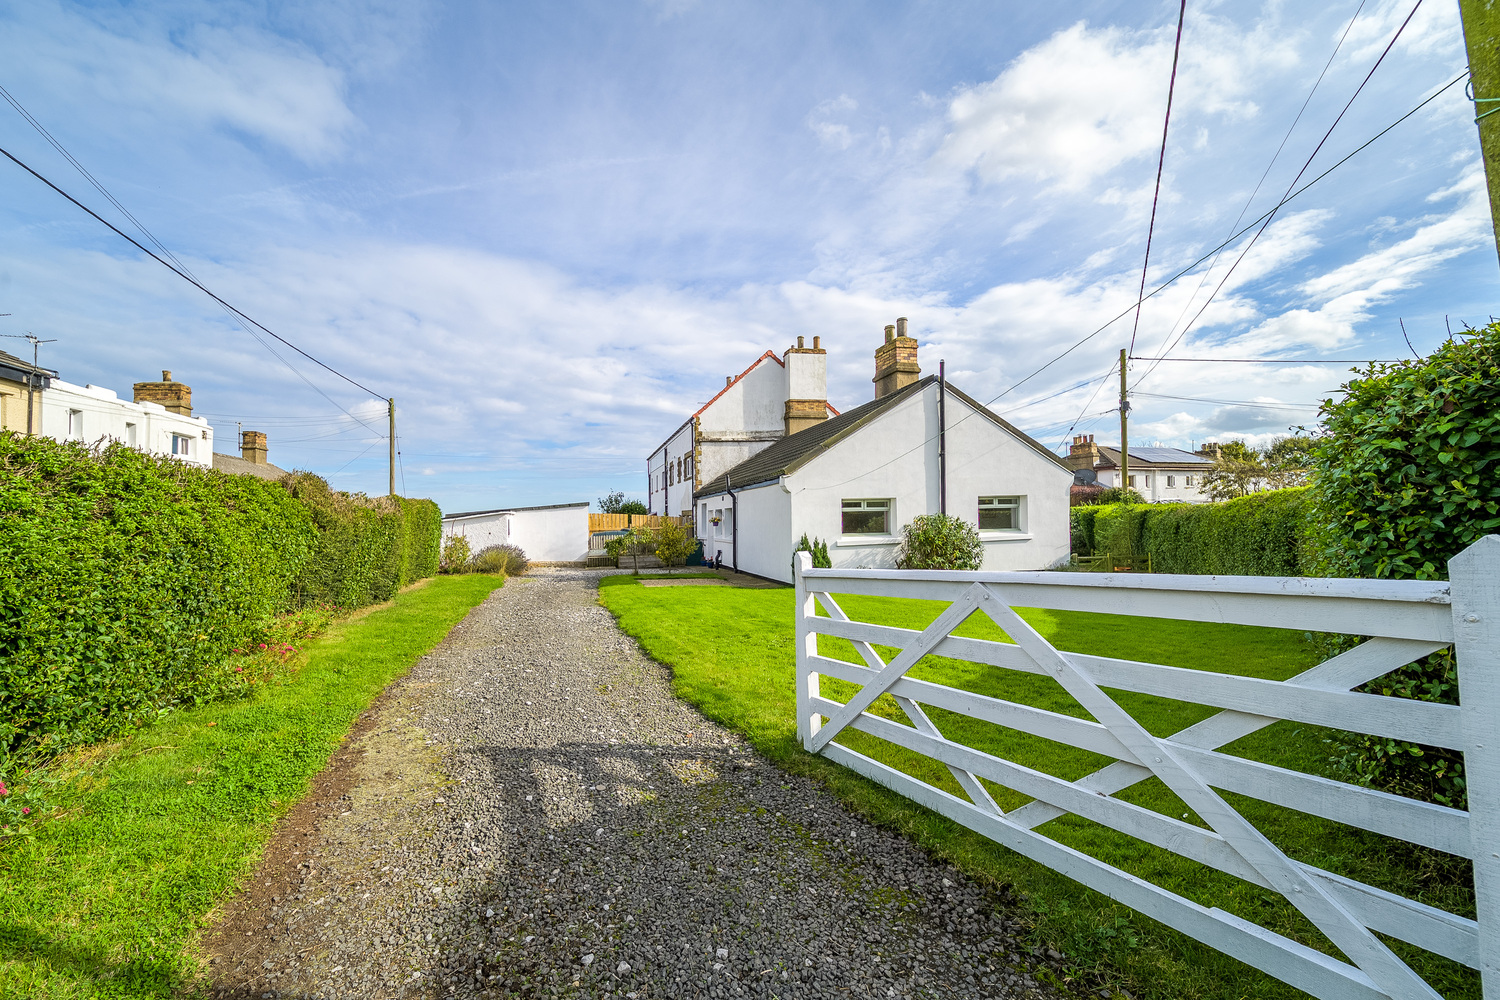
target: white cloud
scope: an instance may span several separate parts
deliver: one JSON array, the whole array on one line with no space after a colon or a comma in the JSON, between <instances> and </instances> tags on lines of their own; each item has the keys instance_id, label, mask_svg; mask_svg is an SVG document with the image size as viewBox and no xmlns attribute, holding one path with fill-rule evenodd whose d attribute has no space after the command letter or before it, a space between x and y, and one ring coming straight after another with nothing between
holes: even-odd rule
<instances>
[{"instance_id":1,"label":"white cloud","mask_svg":"<svg viewBox=\"0 0 1500 1000\"><path fill-rule=\"evenodd\" d=\"M337 153L358 122L344 101L344 74L304 47L252 27L202 24L185 31L171 31L143 17L133 20L120 16L107 21L49 3L23 6L6 26L8 58L17 72L45 81L49 90L91 95L94 100L135 122L148 118L177 132L214 127L241 132L282 147L304 160L321 161Z\"/></svg>"},{"instance_id":2,"label":"white cloud","mask_svg":"<svg viewBox=\"0 0 1500 1000\"><path fill-rule=\"evenodd\" d=\"M1121 165L1159 148L1173 47L1172 27L1138 32L1114 26L1093 29L1081 21L1022 53L993 81L960 89L948 105L949 131L938 154L939 163L974 172L983 182L994 183L1016 176L1074 191ZM1173 114L1196 110L1239 116L1253 115L1256 107L1243 97L1254 77L1294 60L1290 49L1259 31L1237 32L1209 18L1195 21L1185 36ZM1208 144L1208 131L1200 126L1191 142L1201 147Z\"/></svg>"}]
</instances>

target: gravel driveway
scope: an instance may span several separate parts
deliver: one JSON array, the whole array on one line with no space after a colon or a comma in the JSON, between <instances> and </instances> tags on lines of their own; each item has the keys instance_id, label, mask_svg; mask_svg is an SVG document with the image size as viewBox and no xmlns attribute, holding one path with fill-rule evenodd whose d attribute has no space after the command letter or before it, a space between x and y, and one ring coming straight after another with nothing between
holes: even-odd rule
<instances>
[{"instance_id":1,"label":"gravel driveway","mask_svg":"<svg viewBox=\"0 0 1500 1000\"><path fill-rule=\"evenodd\" d=\"M671 694L668 670L646 658L597 603L597 571L543 570L507 582L378 703L305 803L282 825L250 887L228 905L204 945L215 995L255 997L900 997L1010 997L1052 995L1031 978L1038 961L1017 944L1006 903L899 838L863 823L816 786L778 771Z\"/></svg>"}]
</instances>

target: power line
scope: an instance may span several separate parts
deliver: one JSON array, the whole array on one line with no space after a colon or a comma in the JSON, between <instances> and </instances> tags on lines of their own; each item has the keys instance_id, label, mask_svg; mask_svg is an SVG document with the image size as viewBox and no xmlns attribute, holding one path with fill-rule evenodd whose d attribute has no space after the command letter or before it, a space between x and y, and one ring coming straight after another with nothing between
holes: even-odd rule
<instances>
[{"instance_id":1,"label":"power line","mask_svg":"<svg viewBox=\"0 0 1500 1000\"><path fill-rule=\"evenodd\" d=\"M317 365L374 397L384 399L385 397L308 353L293 343L252 318L213 292L186 272L173 265L110 222L4 148L0 146L0 153L138 249L169 270L194 286L222 306Z\"/></svg>"},{"instance_id":2,"label":"power line","mask_svg":"<svg viewBox=\"0 0 1500 1000\"><path fill-rule=\"evenodd\" d=\"M1343 107L1289 185L1286 194L1290 194L1346 114L1391 50L1424 1L1417 0L1414 5L1387 45ZM1285 202L1285 194L1283 200L1268 213L1260 227L1242 249L1221 280L1199 309L1161 354L1168 355L1187 334L1227 283L1234 272L1269 226L1276 213ZM1135 380L1135 385L1139 385L1157 369L1159 361Z\"/></svg>"},{"instance_id":3,"label":"power line","mask_svg":"<svg viewBox=\"0 0 1500 1000\"><path fill-rule=\"evenodd\" d=\"M1395 363L1378 359L1276 359L1232 358L1181 358L1159 357L1155 358L1133 357L1129 360L1136 360L1156 362L1242 363L1271 364L1354 364Z\"/></svg>"},{"instance_id":4,"label":"power line","mask_svg":"<svg viewBox=\"0 0 1500 1000\"><path fill-rule=\"evenodd\" d=\"M1151 398L1201 402L1224 405L1246 406L1273 409L1280 409L1303 410L1313 408L1317 408L1318 404L1302 404L1268 403L1255 401L1231 400L1163 394L1136 391L1135 395Z\"/></svg>"},{"instance_id":5,"label":"power line","mask_svg":"<svg viewBox=\"0 0 1500 1000\"><path fill-rule=\"evenodd\" d=\"M1323 81L1357 20L1367 0L1360 0L1359 4L1319 75L1262 174L1231 227L1231 231L1238 227L1261 189ZM1221 247L1203 274L1199 284L1185 303L1183 308L1157 350L1157 354L1166 353L1161 349L1170 341L1190 309L1193 301L1201 291L1216 266L1222 251ZM1134 333L1131 346L1132 352L1134 347Z\"/></svg>"},{"instance_id":6,"label":"power line","mask_svg":"<svg viewBox=\"0 0 1500 1000\"><path fill-rule=\"evenodd\" d=\"M1168 137L1168 133L1185 16L1186 0L1181 0L1172 67L1170 76L1159 160L1141 277L1129 350L1133 351L1140 318L1142 297L1145 289L1156 216Z\"/></svg>"}]
</instances>

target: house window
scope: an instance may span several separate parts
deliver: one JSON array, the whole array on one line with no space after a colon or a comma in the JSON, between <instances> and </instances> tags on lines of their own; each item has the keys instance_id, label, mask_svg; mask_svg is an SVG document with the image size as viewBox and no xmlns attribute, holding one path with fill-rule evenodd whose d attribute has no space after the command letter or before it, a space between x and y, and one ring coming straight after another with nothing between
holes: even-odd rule
<instances>
[{"instance_id":1,"label":"house window","mask_svg":"<svg viewBox=\"0 0 1500 1000\"><path fill-rule=\"evenodd\" d=\"M83 415L81 410L69 409L68 414L67 436L71 439L81 438L83 433Z\"/></svg>"},{"instance_id":2,"label":"house window","mask_svg":"<svg viewBox=\"0 0 1500 1000\"><path fill-rule=\"evenodd\" d=\"M133 447L137 446L137 424L127 422L125 426L125 442L127 446Z\"/></svg>"},{"instance_id":3,"label":"house window","mask_svg":"<svg viewBox=\"0 0 1500 1000\"><path fill-rule=\"evenodd\" d=\"M842 534L873 534L880 535L889 534L890 499L847 499L842 501Z\"/></svg>"},{"instance_id":4,"label":"house window","mask_svg":"<svg viewBox=\"0 0 1500 1000\"><path fill-rule=\"evenodd\" d=\"M690 480L693 478L692 457L690 456L685 459L685 472L686 478Z\"/></svg>"},{"instance_id":5,"label":"house window","mask_svg":"<svg viewBox=\"0 0 1500 1000\"><path fill-rule=\"evenodd\" d=\"M1174 476L1168 475L1166 478L1166 488L1175 488L1176 485Z\"/></svg>"},{"instance_id":6,"label":"house window","mask_svg":"<svg viewBox=\"0 0 1500 1000\"><path fill-rule=\"evenodd\" d=\"M191 438L184 435L176 434L172 434L172 455L185 458L190 455Z\"/></svg>"},{"instance_id":7,"label":"house window","mask_svg":"<svg viewBox=\"0 0 1500 1000\"><path fill-rule=\"evenodd\" d=\"M706 503L699 506L699 514L698 533L700 537L706 537L708 533L707 527L708 523L708 509Z\"/></svg>"},{"instance_id":8,"label":"house window","mask_svg":"<svg viewBox=\"0 0 1500 1000\"><path fill-rule=\"evenodd\" d=\"M1132 488L1136 486L1136 476L1128 476L1128 486Z\"/></svg>"},{"instance_id":9,"label":"house window","mask_svg":"<svg viewBox=\"0 0 1500 1000\"><path fill-rule=\"evenodd\" d=\"M1148 490L1151 486L1151 475L1144 475L1144 485Z\"/></svg>"},{"instance_id":10,"label":"house window","mask_svg":"<svg viewBox=\"0 0 1500 1000\"><path fill-rule=\"evenodd\" d=\"M1184 477L1184 482L1185 486L1190 487L1194 486L1194 477L1190 475Z\"/></svg>"},{"instance_id":11,"label":"house window","mask_svg":"<svg viewBox=\"0 0 1500 1000\"><path fill-rule=\"evenodd\" d=\"M1021 498L1014 496L997 496L995 497L979 497L978 502L978 527L982 530L1002 530L1017 531L1022 529L1021 512Z\"/></svg>"}]
</instances>

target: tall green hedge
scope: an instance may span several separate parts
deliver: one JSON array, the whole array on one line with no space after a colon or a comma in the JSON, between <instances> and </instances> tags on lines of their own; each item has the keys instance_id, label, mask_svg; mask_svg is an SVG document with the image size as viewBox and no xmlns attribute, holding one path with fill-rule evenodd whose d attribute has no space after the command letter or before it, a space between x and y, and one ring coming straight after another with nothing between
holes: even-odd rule
<instances>
[{"instance_id":1,"label":"tall green hedge","mask_svg":"<svg viewBox=\"0 0 1500 1000\"><path fill-rule=\"evenodd\" d=\"M268 617L308 602L329 601L348 607L383 599L403 583L435 572L440 514L430 501L372 501L330 492L322 481L304 474L289 484L209 471L116 445L97 451L81 445L0 432L0 756L22 743L48 738L67 743L97 739L198 695L206 670L253 637Z\"/></svg>"},{"instance_id":2,"label":"tall green hedge","mask_svg":"<svg viewBox=\"0 0 1500 1000\"><path fill-rule=\"evenodd\" d=\"M1153 572L1230 575L1317 576L1317 555L1308 530L1311 503L1307 487L1258 493L1226 502L1205 504L1123 504L1072 508L1073 550L1078 555L1107 555L1112 563L1146 559Z\"/></svg>"}]
</instances>

